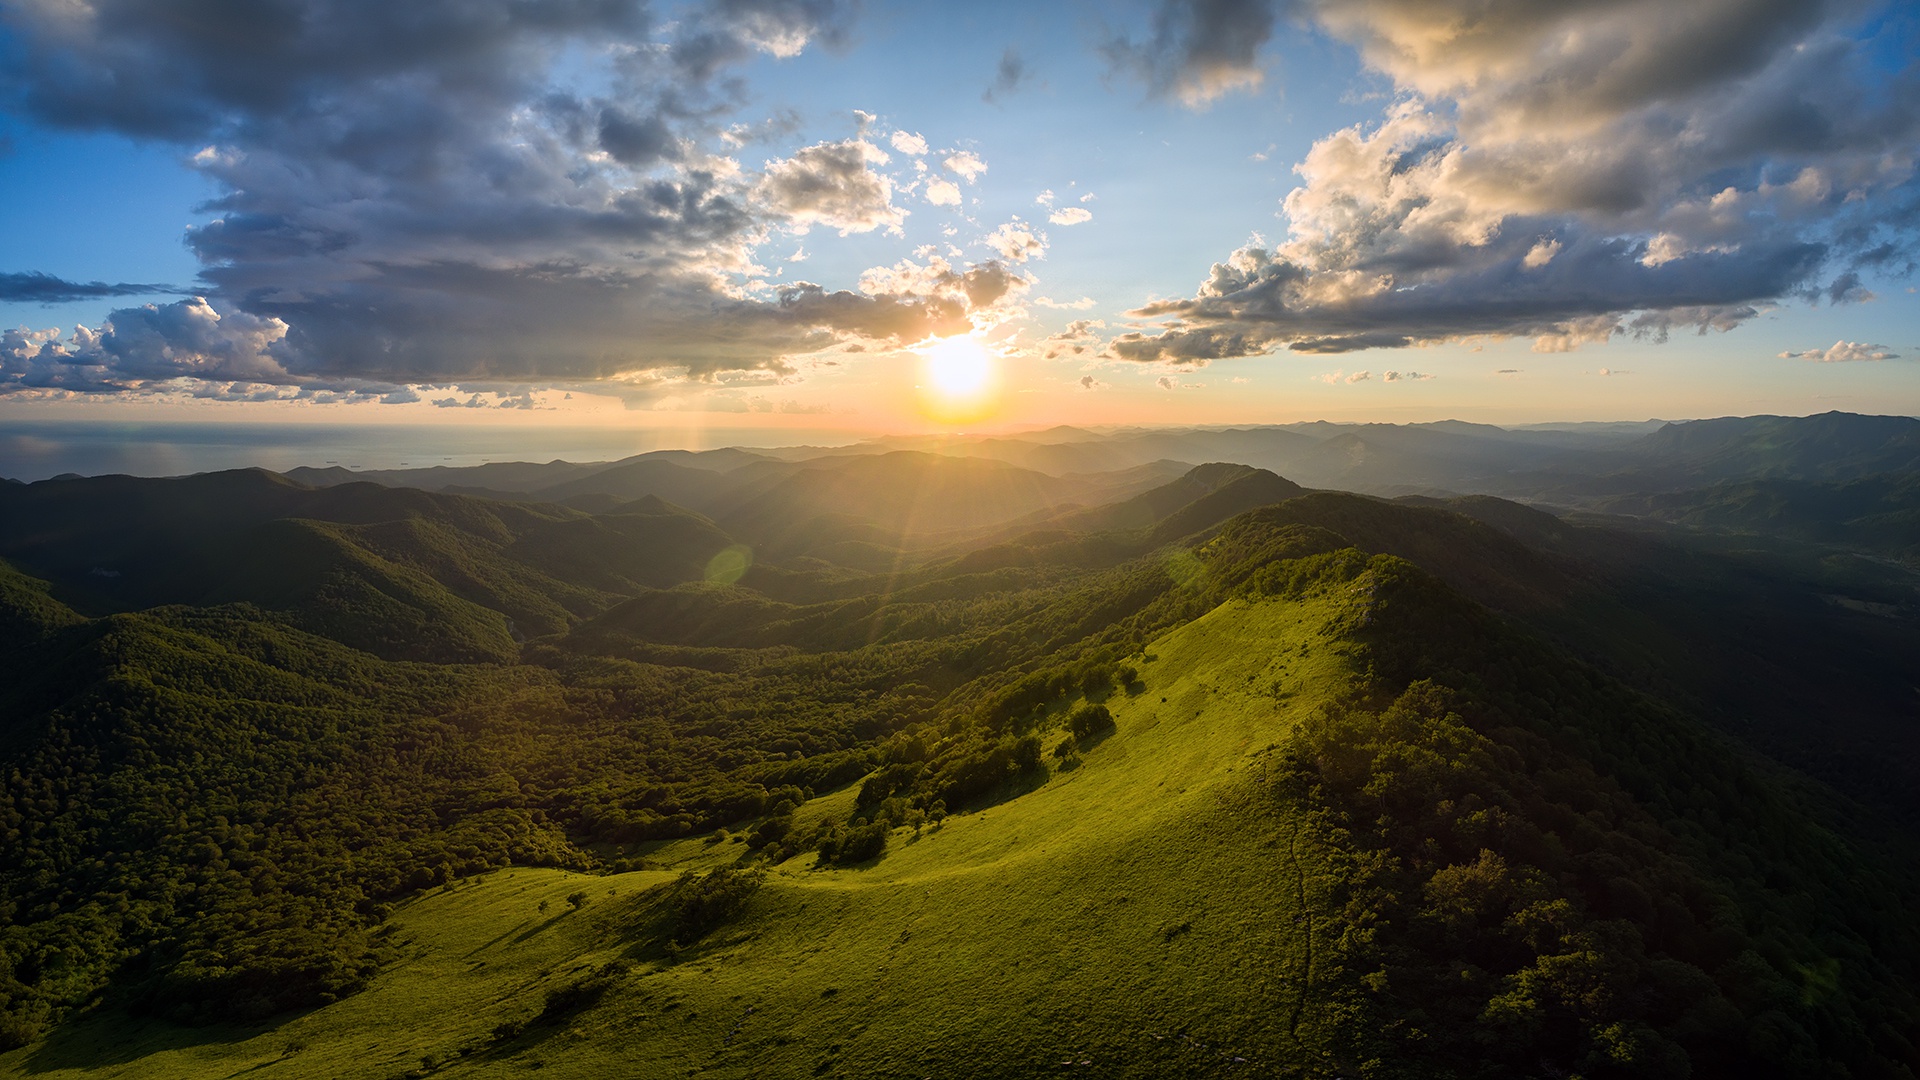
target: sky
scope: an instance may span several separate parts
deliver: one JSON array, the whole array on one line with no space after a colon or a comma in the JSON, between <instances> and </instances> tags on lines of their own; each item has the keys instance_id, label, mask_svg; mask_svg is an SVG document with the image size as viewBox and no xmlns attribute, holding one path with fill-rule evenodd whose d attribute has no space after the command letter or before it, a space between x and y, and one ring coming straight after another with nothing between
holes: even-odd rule
<instances>
[{"instance_id":1,"label":"sky","mask_svg":"<svg viewBox=\"0 0 1920 1080\"><path fill-rule=\"evenodd\" d=\"M990 431L1049 426L1465 419L1499 423L1845 411L1920 414L1920 17L1911 4L1810 0L1165 0L1133 4L923 4L789 0L646 4L622 0L6 0L0 13L0 422L574 426L660 433Z\"/></svg>"}]
</instances>

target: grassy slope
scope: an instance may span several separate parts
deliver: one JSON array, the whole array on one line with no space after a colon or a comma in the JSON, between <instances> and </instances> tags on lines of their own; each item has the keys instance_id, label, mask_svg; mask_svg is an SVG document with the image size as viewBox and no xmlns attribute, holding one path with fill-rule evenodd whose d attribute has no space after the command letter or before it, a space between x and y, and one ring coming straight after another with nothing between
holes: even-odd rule
<instances>
[{"instance_id":1,"label":"grassy slope","mask_svg":"<svg viewBox=\"0 0 1920 1080\"><path fill-rule=\"evenodd\" d=\"M544 1076L933 1076L963 1062L969 1075L1050 1075L1068 1061L1096 1063L1103 1075L1214 1075L1243 1058L1256 1076L1312 1057L1310 912L1323 904L1328 870L1300 845L1247 765L1294 720L1348 680L1342 660L1318 642L1324 603L1233 602L1156 642L1141 669L1148 691L1110 702L1119 729L1038 791L947 822L917 839L900 829L885 860L867 869L812 871L805 856L776 869L742 918L668 961L643 891L672 877L657 871L597 878L521 869L419 900L394 918L404 955L359 996L264 1030L185 1030L106 1016L68 1026L49 1042L0 1057L0 1075L207 1076L257 1071L265 1079L490 1074L541 1066ZM599 964L624 957L634 965L599 1005L499 1042L494 1026L538 1014L547 995ZM675 843L655 856L694 868L720 863L740 847L693 840ZM565 894L584 887L592 899L582 911L563 915Z\"/></svg>"}]
</instances>

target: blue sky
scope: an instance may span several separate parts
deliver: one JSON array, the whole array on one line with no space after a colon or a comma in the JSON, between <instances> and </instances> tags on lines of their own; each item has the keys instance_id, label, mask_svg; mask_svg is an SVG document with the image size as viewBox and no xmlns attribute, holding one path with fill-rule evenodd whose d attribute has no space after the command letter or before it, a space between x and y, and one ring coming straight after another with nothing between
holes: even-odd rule
<instances>
[{"instance_id":1,"label":"blue sky","mask_svg":"<svg viewBox=\"0 0 1920 1080\"><path fill-rule=\"evenodd\" d=\"M741 0L682 6L572 0L535 9L478 0L394 6L364 0L35 3L0 10L0 339L0 417L513 423L914 430L956 421L922 392L928 342L963 335L995 371L993 401L964 414L969 427L1464 417L1498 422L1820 411L1920 412L1920 300L1913 291L1920 152L1915 16L1895 4L1616 0L1581 5L1173 0L1136 4L847 5L828 0Z\"/></svg>"}]
</instances>

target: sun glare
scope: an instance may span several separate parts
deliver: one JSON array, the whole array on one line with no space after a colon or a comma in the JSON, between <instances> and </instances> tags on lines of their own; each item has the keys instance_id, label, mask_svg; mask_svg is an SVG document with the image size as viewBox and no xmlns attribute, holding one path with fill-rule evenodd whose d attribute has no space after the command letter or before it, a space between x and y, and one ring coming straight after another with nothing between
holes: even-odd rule
<instances>
[{"instance_id":1,"label":"sun glare","mask_svg":"<svg viewBox=\"0 0 1920 1080\"><path fill-rule=\"evenodd\" d=\"M991 411L997 375L995 358L976 337L959 336L936 341L922 349L923 365L922 393L928 413L945 422L976 421Z\"/></svg>"}]
</instances>

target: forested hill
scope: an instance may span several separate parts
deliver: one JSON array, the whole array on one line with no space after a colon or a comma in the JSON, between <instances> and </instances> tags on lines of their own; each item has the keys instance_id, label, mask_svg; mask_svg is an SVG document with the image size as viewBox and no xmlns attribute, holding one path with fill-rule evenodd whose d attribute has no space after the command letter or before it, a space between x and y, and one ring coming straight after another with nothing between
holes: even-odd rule
<instances>
[{"instance_id":1,"label":"forested hill","mask_svg":"<svg viewBox=\"0 0 1920 1080\"><path fill-rule=\"evenodd\" d=\"M1020 503L1037 489L1007 468L955 473L957 484L1003 484L998 527L907 539L894 522L850 516L839 479L756 490L749 501L795 514L712 518L648 496L601 510L354 484L318 489L255 471L165 481L69 480L0 489L0 1073L225 1076L254 1068L288 1076L478 1075L538 1066L559 1075L1054 1075L1068 1059L1124 1076L1909 1076L1920 1070L1920 943L1908 913L1920 895L1903 795L1920 781L1912 734L1896 730L1920 677L1911 612L1837 604L1802 568L1571 523L1493 499L1416 504L1301 489L1267 471L1219 464L1142 491L1120 484L1101 506ZM1787 603L1793 627L1675 612L1674 604L1738 611ZM1779 669L1761 639L1814 651L1815 671ZM1820 686L1834 692L1815 724L1801 713Z\"/></svg>"}]
</instances>

